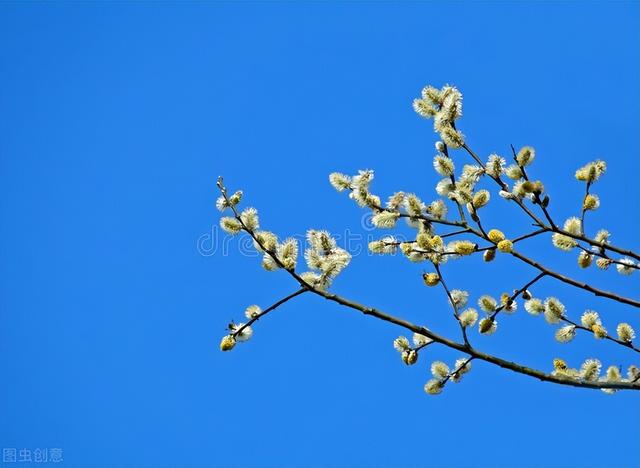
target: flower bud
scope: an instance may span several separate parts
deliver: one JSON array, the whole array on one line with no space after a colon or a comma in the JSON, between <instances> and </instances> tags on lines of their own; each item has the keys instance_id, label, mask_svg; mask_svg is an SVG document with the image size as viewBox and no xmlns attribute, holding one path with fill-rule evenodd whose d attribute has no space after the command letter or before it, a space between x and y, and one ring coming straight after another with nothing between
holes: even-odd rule
<instances>
[{"instance_id":1,"label":"flower bud","mask_svg":"<svg viewBox=\"0 0 640 468\"><path fill-rule=\"evenodd\" d=\"M509 240L506 239L499 242L498 242L497 246L498 250L499 250L504 253L511 253L513 250L513 243Z\"/></svg>"},{"instance_id":2,"label":"flower bud","mask_svg":"<svg viewBox=\"0 0 640 468\"><path fill-rule=\"evenodd\" d=\"M438 284L439 282L439 277L437 273L424 273L423 276L424 283L428 286L434 286Z\"/></svg>"},{"instance_id":3,"label":"flower bud","mask_svg":"<svg viewBox=\"0 0 640 468\"><path fill-rule=\"evenodd\" d=\"M586 210L595 210L599 207L600 203L599 198L597 195L589 194L587 194L584 199L583 204L583 209Z\"/></svg>"},{"instance_id":4,"label":"flower bud","mask_svg":"<svg viewBox=\"0 0 640 468\"><path fill-rule=\"evenodd\" d=\"M605 328L601 325L599 324L594 324L591 328L592 332L593 331L594 335L597 339L601 339L606 337L607 336L607 332Z\"/></svg>"},{"instance_id":5,"label":"flower bud","mask_svg":"<svg viewBox=\"0 0 640 468\"><path fill-rule=\"evenodd\" d=\"M222 338L220 345L220 350L223 351L229 351L234 348L236 342L235 338L231 335L227 335Z\"/></svg>"},{"instance_id":6,"label":"flower bud","mask_svg":"<svg viewBox=\"0 0 640 468\"><path fill-rule=\"evenodd\" d=\"M618 338L622 341L630 343L635 337L635 332L629 324L625 323L620 323L617 327L617 332Z\"/></svg>"},{"instance_id":7,"label":"flower bud","mask_svg":"<svg viewBox=\"0 0 640 468\"><path fill-rule=\"evenodd\" d=\"M418 352L413 349L409 349L411 350L406 350L402 352L401 357L403 362L408 366L412 365L416 363L418 359Z\"/></svg>"},{"instance_id":8,"label":"flower bud","mask_svg":"<svg viewBox=\"0 0 640 468\"><path fill-rule=\"evenodd\" d=\"M505 236L500 230L496 229L491 229L488 233L488 238L493 242L497 244L498 243L504 240L505 240Z\"/></svg>"},{"instance_id":9,"label":"flower bud","mask_svg":"<svg viewBox=\"0 0 640 468\"><path fill-rule=\"evenodd\" d=\"M490 262L494 260L495 259L496 251L495 249L489 249L491 250L486 250L483 255L483 260L486 262Z\"/></svg>"},{"instance_id":10,"label":"flower bud","mask_svg":"<svg viewBox=\"0 0 640 468\"><path fill-rule=\"evenodd\" d=\"M477 245L469 241L458 241L454 243L453 248L454 252L460 255L469 255L473 253L476 249Z\"/></svg>"},{"instance_id":11,"label":"flower bud","mask_svg":"<svg viewBox=\"0 0 640 468\"><path fill-rule=\"evenodd\" d=\"M496 321L489 318L484 318L480 321L479 326L479 330L481 334L485 334L489 335L494 333L497 329L497 325Z\"/></svg>"},{"instance_id":12,"label":"flower bud","mask_svg":"<svg viewBox=\"0 0 640 468\"><path fill-rule=\"evenodd\" d=\"M439 394L441 393L444 386L440 380L436 379L431 379L425 384L424 389L425 392L430 395L434 395Z\"/></svg>"},{"instance_id":13,"label":"flower bud","mask_svg":"<svg viewBox=\"0 0 640 468\"><path fill-rule=\"evenodd\" d=\"M238 234L242 230L242 226L239 221L234 218L230 217L223 217L220 221L220 225L223 230L228 233L233 235Z\"/></svg>"},{"instance_id":14,"label":"flower bud","mask_svg":"<svg viewBox=\"0 0 640 468\"><path fill-rule=\"evenodd\" d=\"M557 358L556 357L553 361L553 366L555 370L563 370L567 369L567 365L565 361L561 359Z\"/></svg>"},{"instance_id":15,"label":"flower bud","mask_svg":"<svg viewBox=\"0 0 640 468\"><path fill-rule=\"evenodd\" d=\"M239 203L242 198L243 192L241 191L237 191L230 197L229 198L229 205L231 206L235 206Z\"/></svg>"},{"instance_id":16,"label":"flower bud","mask_svg":"<svg viewBox=\"0 0 640 468\"><path fill-rule=\"evenodd\" d=\"M473 200L473 206L476 208L480 208L484 206L488 203L490 199L490 195L488 191L486 190L480 190L474 195Z\"/></svg>"},{"instance_id":17,"label":"flower bud","mask_svg":"<svg viewBox=\"0 0 640 468\"><path fill-rule=\"evenodd\" d=\"M583 251L578 255L578 264L581 268L585 268L589 267L592 263L593 255L587 252Z\"/></svg>"}]
</instances>

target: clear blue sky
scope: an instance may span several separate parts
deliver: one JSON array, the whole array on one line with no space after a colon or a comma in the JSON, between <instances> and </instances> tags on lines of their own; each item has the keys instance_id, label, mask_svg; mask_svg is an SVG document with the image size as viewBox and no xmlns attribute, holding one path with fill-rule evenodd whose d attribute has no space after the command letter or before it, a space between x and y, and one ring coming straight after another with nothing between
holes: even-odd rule
<instances>
[{"instance_id":1,"label":"clear blue sky","mask_svg":"<svg viewBox=\"0 0 640 468\"><path fill-rule=\"evenodd\" d=\"M312 297L300 297L257 325L251 342L223 355L217 347L229 319L240 320L247 304L266 306L296 288L286 274L262 272L257 259L239 254L238 239L230 243L231 255L214 254L206 236L217 224L215 178L222 173L231 188L244 188L247 203L259 208L263 225L283 236L303 234L309 227L364 234L361 210L331 189L326 178L331 171L377 170L373 190L385 196L400 188L434 199L432 125L412 113L411 101L425 84L455 83L465 94L465 115L459 124L478 153L508 152L508 144L535 146L539 154L532 173L546 183L553 215L560 219L577 213L582 187L571 176L577 167L600 156L608 161L610 170L594 190L602 196L602 209L588 216L587 231L606 225L620 245L640 249L638 177L640 9L638 2L298 3L3 2L0 6L0 375L1 448L63 448L66 466L501 466L639 466L640 408L638 396L558 387L478 362L463 382L432 398L423 393L430 359L454 360L460 355L434 346L415 367L405 368L390 344L401 330ZM336 292L427 325L444 334L456 333L442 293L420 283L422 267L398 258L358 255L335 284ZM548 371L557 354L577 365L588 356L627 367L636 356L581 334L568 346L553 342L553 328L521 311L514 315L501 320L496 336L472 336L477 347ZM445 268L451 286L495 295L522 285L536 272L502 257L490 266L470 258ZM587 307L601 312L610 331L621 320L640 328L638 312L546 280L533 290L538 296L558 295L574 319ZM639 278L584 270L575 276L627 295L637 295ZM523 249L555 268L574 272L575 256L553 250L548 241L531 241ZM489 210L487 221L516 236L528 226L518 212L507 206L505 216Z\"/></svg>"}]
</instances>

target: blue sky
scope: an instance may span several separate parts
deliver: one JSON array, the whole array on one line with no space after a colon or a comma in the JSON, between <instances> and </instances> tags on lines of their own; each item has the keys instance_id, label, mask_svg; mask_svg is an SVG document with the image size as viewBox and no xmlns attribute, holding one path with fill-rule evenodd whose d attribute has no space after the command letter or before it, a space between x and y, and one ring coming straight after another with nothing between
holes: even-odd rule
<instances>
[{"instance_id":1,"label":"blue sky","mask_svg":"<svg viewBox=\"0 0 640 468\"><path fill-rule=\"evenodd\" d=\"M459 384L432 398L422 392L431 359L455 360L460 354L434 346L411 368L404 367L390 343L402 331L314 297L299 297L257 325L254 338L231 353L220 354L217 346L229 319L239 320L248 304L268 305L296 288L286 274L262 272L257 258L240 254L238 238L229 243L226 257L216 243L215 178L222 173L231 189L244 188L246 204L258 207L263 226L284 236L304 234L307 228L325 228L338 235L377 235L361 227L363 211L328 186L328 173L375 169L374 191L384 196L401 189L435 199L432 125L412 113L411 102L425 84L456 84L464 94L465 114L459 125L478 154L508 153L509 144L535 146L539 155L531 171L546 183L553 215L561 220L577 212L583 187L571 177L578 166L599 157L610 163L607 174L593 189L602 196L602 208L588 216L587 232L608 226L618 244L638 250L638 195L633 174L638 174L640 5L636 2L277 3L5 2L0 5L0 233L0 371L2 375L0 447L18 449L63 448L65 466L637 466L640 437L638 396L559 387L481 363ZM398 258L359 255L335 283L335 292L456 336L444 296L419 281L423 267ZM581 334L568 346L553 342L553 328L521 311L516 314L502 319L497 335L472 337L476 347L547 371L558 354L576 365L589 356L627 367L636 356ZM496 295L524 284L536 271L502 257L487 266L473 257L445 267L450 286ZM606 289L637 296L638 276L622 277L614 272L575 271L575 254L560 254L545 240L531 240L522 249L547 264ZM533 293L559 296L574 319L587 307L600 311L610 331L621 320L640 328L640 321L633 310L544 279ZM513 236L524 232L528 224L512 206L487 211L487 222ZM459 167L468 160L461 152L454 157Z\"/></svg>"}]
</instances>

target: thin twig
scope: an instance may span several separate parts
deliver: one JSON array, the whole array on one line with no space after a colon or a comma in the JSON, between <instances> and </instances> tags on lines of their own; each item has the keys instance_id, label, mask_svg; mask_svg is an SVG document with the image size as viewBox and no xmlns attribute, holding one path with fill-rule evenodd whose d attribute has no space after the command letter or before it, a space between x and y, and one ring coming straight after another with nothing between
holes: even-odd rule
<instances>
[{"instance_id":1,"label":"thin twig","mask_svg":"<svg viewBox=\"0 0 640 468\"><path fill-rule=\"evenodd\" d=\"M607 333L603 338L604 339L609 340L627 348L634 350L636 352L640 353L640 349L634 346L632 342L628 342L617 339L611 336ZM569 319L564 315L559 319L562 321L568 323L572 325L577 329L583 330L593 334L593 331Z\"/></svg>"},{"instance_id":2,"label":"thin twig","mask_svg":"<svg viewBox=\"0 0 640 468\"><path fill-rule=\"evenodd\" d=\"M492 322L496 315L501 311L512 304L514 300L526 290L534 284L545 276L547 274L543 272L538 275L512 294L507 301L496 309L490 316L489 318Z\"/></svg>"},{"instance_id":3,"label":"thin twig","mask_svg":"<svg viewBox=\"0 0 640 468\"><path fill-rule=\"evenodd\" d=\"M459 316L459 312L458 307L452 296L450 291L445 282L440 268L437 262L432 262L433 265L439 277L439 281L442 285L444 289L452 307L454 312L453 314L458 323L460 327L464 342L468 346L470 346L469 341L467 336L466 327L462 323Z\"/></svg>"},{"instance_id":4,"label":"thin twig","mask_svg":"<svg viewBox=\"0 0 640 468\"><path fill-rule=\"evenodd\" d=\"M298 296L308 291L308 288L301 288L293 293L281 299L262 311L261 313L244 324L236 329L234 331L232 335L235 337L241 333L245 328L250 326L254 323L259 320L270 312L276 309L281 305Z\"/></svg>"}]
</instances>

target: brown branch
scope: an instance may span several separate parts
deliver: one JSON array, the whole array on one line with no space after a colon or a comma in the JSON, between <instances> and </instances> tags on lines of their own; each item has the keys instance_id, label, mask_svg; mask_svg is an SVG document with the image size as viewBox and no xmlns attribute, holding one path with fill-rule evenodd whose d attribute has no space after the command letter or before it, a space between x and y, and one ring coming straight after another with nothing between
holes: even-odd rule
<instances>
[{"instance_id":1,"label":"brown branch","mask_svg":"<svg viewBox=\"0 0 640 468\"><path fill-rule=\"evenodd\" d=\"M298 296L308 291L308 288L301 288L293 293L281 299L262 311L259 315L251 319L240 327L237 328L232 334L234 338L242 332L246 328L250 326L261 318L277 308L281 305Z\"/></svg>"},{"instance_id":2,"label":"brown branch","mask_svg":"<svg viewBox=\"0 0 640 468\"><path fill-rule=\"evenodd\" d=\"M511 239L512 243L514 244L518 242L538 235L547 232L545 229L539 229L537 230L527 234L522 235L513 239Z\"/></svg>"},{"instance_id":3,"label":"brown branch","mask_svg":"<svg viewBox=\"0 0 640 468\"><path fill-rule=\"evenodd\" d=\"M549 269L537 262L515 251L510 254L517 258L539 270L567 284L569 284L592 293L597 296L604 297L636 307L640 307L640 301L622 296L618 295L614 293L596 288L586 283L578 281Z\"/></svg>"},{"instance_id":4,"label":"brown branch","mask_svg":"<svg viewBox=\"0 0 640 468\"><path fill-rule=\"evenodd\" d=\"M458 307L453 298L449 289L446 284L442 275L441 270L437 262L432 262L433 265L439 277L439 281L442 285L453 309L453 314L460 327L464 342L466 345L470 346L466 330L466 327L462 323L459 316L459 312Z\"/></svg>"},{"instance_id":5,"label":"brown branch","mask_svg":"<svg viewBox=\"0 0 640 468\"><path fill-rule=\"evenodd\" d=\"M586 283L580 282L571 278L556 272L533 260L521 254L514 251L512 255L517 258L556 279L601 297L605 297L610 299L636 307L640 307L640 301L629 298L607 291L592 286ZM401 212L398 216L413 219L421 219L428 222L452 226L464 227L468 232L488 241L494 243L479 231L463 223L437 219L423 215L413 216ZM549 232L550 228L543 227L539 230L535 231L528 235L521 236L516 240L521 240L543 233L539 231ZM391 211L384 208L379 208L380 210Z\"/></svg>"},{"instance_id":6,"label":"brown branch","mask_svg":"<svg viewBox=\"0 0 640 468\"><path fill-rule=\"evenodd\" d=\"M464 368L475 358L472 356L468 358L465 361L453 371L448 374L440 383L443 385L447 383L450 379L457 377L457 376L461 371Z\"/></svg>"},{"instance_id":7,"label":"brown branch","mask_svg":"<svg viewBox=\"0 0 640 468\"><path fill-rule=\"evenodd\" d=\"M557 228L557 226L551 217L545 205L540 198L540 194L534 191L533 196L533 202L541 207L543 213L547 220L550 224L553 229ZM518 163L515 148L512 144L511 146L512 152L513 154L513 158L516 163L520 169L522 173L523 177L526 181L530 181L526 171L525 167Z\"/></svg>"},{"instance_id":8,"label":"brown branch","mask_svg":"<svg viewBox=\"0 0 640 468\"><path fill-rule=\"evenodd\" d=\"M628 268L632 268L640 271L640 265L634 263L632 264L627 264L619 260L614 259L609 257L606 253L602 252L598 252L590 250L579 244L576 246L581 250L591 255L599 257L608 260L612 264L621 265Z\"/></svg>"},{"instance_id":9,"label":"brown branch","mask_svg":"<svg viewBox=\"0 0 640 468\"><path fill-rule=\"evenodd\" d=\"M588 381L561 376L549 374L485 353L472 347L467 343L460 343L435 333L425 327L419 326L400 318L388 314L380 310L366 306L329 292L312 287L302 280L295 272L284 267L273 251L264 249L263 245L256 237L252 230L243 223L235 207L231 206L236 218L241 224L243 228L270 257L297 281L301 284L302 288L331 301L387 322L395 324L413 332L420 334L448 347L461 351L473 357L513 371L521 374L536 378L542 381L583 388L629 390L640 390L640 385L628 382L610 382ZM228 200L222 178L218 178L218 186L223 196Z\"/></svg>"},{"instance_id":10,"label":"brown branch","mask_svg":"<svg viewBox=\"0 0 640 468\"><path fill-rule=\"evenodd\" d=\"M522 201L516 197L512 199L533 219L535 223L549 232L559 233L569 237L589 243L590 245L607 249L622 255L634 258L640 261L640 254L634 252L630 250L621 248L611 244L597 242L593 239L591 239L582 234L574 234L558 227L552 220L542 202L539 203L548 218L550 222L550 226L545 224L526 207ZM469 146L465 143L462 147L470 156L484 168L485 166ZM502 190L508 191L508 187L500 177L488 176L492 179L499 185Z\"/></svg>"},{"instance_id":11,"label":"brown branch","mask_svg":"<svg viewBox=\"0 0 640 468\"><path fill-rule=\"evenodd\" d=\"M563 282L584 290L600 297L604 297L636 307L640 307L640 301L622 296L617 294L594 287L586 283L578 281L554 271L520 253L513 251L512 255L517 258L542 272ZM479 231L466 225L468 232L493 243L490 239ZM413 217L421 219L430 220L430 218L421 216ZM401 218L404 215L400 213ZM540 233L536 231L536 235ZM518 240L523 240L522 237Z\"/></svg>"},{"instance_id":12,"label":"brown branch","mask_svg":"<svg viewBox=\"0 0 640 468\"><path fill-rule=\"evenodd\" d=\"M620 345L633 350L636 352L640 353L640 349L634 346L632 342L627 342L617 339L608 334L603 337L603 339L609 340ZM569 319L564 315L559 319L564 322L573 325L577 329L583 330L593 334L593 331Z\"/></svg>"},{"instance_id":13,"label":"brown branch","mask_svg":"<svg viewBox=\"0 0 640 468\"><path fill-rule=\"evenodd\" d=\"M501 311L507 307L510 306L513 301L527 289L545 276L547 274L543 272L538 275L519 289L514 292L505 303L500 306L490 315L489 319L493 321L496 315Z\"/></svg>"},{"instance_id":14,"label":"brown branch","mask_svg":"<svg viewBox=\"0 0 640 468\"><path fill-rule=\"evenodd\" d=\"M456 342L435 333L425 327L419 326L400 318L388 314L380 310L366 306L329 292L312 289L312 292L329 300L358 311L362 313L402 327L410 331L426 336L434 341L467 354L475 358L482 360L509 370L545 381L565 385L584 388L605 389L609 388L614 389L640 390L640 385L627 382L597 382L587 381L549 374L488 354L462 343Z\"/></svg>"},{"instance_id":15,"label":"brown branch","mask_svg":"<svg viewBox=\"0 0 640 468\"><path fill-rule=\"evenodd\" d=\"M586 233L584 226L585 215L587 210L585 206L585 202L587 198L590 193L591 180L589 180L586 184L585 193L582 204L581 211L580 222L581 222L580 226L583 233Z\"/></svg>"}]
</instances>

